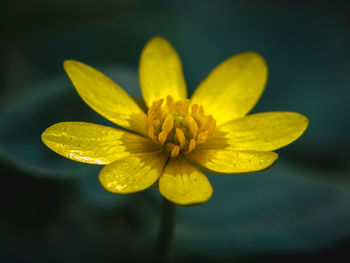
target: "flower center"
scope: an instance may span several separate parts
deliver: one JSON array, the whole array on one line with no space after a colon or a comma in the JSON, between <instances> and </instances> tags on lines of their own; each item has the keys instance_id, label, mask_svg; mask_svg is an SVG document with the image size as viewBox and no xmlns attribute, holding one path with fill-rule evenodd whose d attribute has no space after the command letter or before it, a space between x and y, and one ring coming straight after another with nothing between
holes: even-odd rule
<instances>
[{"instance_id":1,"label":"flower center","mask_svg":"<svg viewBox=\"0 0 350 263\"><path fill-rule=\"evenodd\" d=\"M162 106L163 103L163 99L154 101L148 111L148 113L145 119L145 126L148 136L156 143L162 145L165 151L169 152L171 157L174 158L178 156L180 152L189 153L193 151L196 147L205 143L208 137L214 133L216 127L216 123L212 116L204 115L204 110L202 105L200 106L196 104L191 106L191 111L188 110L189 106L189 99L176 101L170 96L168 96L166 105Z\"/></svg>"}]
</instances>

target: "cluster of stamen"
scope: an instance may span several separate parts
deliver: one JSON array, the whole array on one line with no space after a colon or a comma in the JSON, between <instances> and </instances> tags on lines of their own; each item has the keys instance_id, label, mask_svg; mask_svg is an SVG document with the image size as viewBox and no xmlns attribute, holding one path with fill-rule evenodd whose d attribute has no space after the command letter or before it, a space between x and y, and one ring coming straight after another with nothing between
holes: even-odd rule
<instances>
[{"instance_id":1,"label":"cluster of stamen","mask_svg":"<svg viewBox=\"0 0 350 263\"><path fill-rule=\"evenodd\" d=\"M162 106L163 103L163 99L158 100L153 102L145 119L145 126L148 136L156 143L162 146L169 153L172 158L178 156L180 152L189 153L193 151L196 147L205 143L208 137L214 133L217 124L211 115L208 116L204 115L204 110L202 105L200 106L196 104L191 106L191 111L189 112L189 99L176 101L170 96L168 96L166 105Z\"/></svg>"}]
</instances>

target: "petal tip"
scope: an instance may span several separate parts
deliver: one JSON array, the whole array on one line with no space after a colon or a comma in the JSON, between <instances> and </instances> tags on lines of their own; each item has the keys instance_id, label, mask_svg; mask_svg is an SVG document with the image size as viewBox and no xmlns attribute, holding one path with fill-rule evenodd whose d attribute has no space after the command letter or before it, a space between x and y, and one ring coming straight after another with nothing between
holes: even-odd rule
<instances>
[{"instance_id":1,"label":"petal tip","mask_svg":"<svg viewBox=\"0 0 350 263\"><path fill-rule=\"evenodd\" d=\"M91 68L91 67L83 63L72 59L68 59L63 62L63 66L64 70L68 73L74 70L81 68Z\"/></svg>"},{"instance_id":2,"label":"petal tip","mask_svg":"<svg viewBox=\"0 0 350 263\"><path fill-rule=\"evenodd\" d=\"M190 207L200 205L205 203L209 201L212 196L213 192L213 190L211 187L211 192L209 193L208 194L207 198L199 200L173 200L168 198L162 194L162 196L168 200L168 201L173 203L179 206L186 207Z\"/></svg>"},{"instance_id":3,"label":"petal tip","mask_svg":"<svg viewBox=\"0 0 350 263\"><path fill-rule=\"evenodd\" d=\"M242 57L240 58L256 65L256 68L263 69L265 72L265 77L267 80L268 68L267 63L263 55L255 51L249 51L241 53L235 56L240 57ZM266 80L265 81L266 83Z\"/></svg>"},{"instance_id":4,"label":"petal tip","mask_svg":"<svg viewBox=\"0 0 350 263\"><path fill-rule=\"evenodd\" d=\"M209 201L213 194L213 189L211 185L210 184L210 189L206 189L209 190L205 198L199 198L191 199L187 198L181 199L179 198L175 199L167 197L166 194L161 192L160 187L159 189L163 197L167 199L168 201L173 203L179 206L186 207L200 205Z\"/></svg>"},{"instance_id":5,"label":"petal tip","mask_svg":"<svg viewBox=\"0 0 350 263\"><path fill-rule=\"evenodd\" d=\"M261 62L267 66L266 60L265 60L264 56L260 53L256 51L247 51L240 53L236 55L234 55L245 59L254 60L256 60Z\"/></svg>"},{"instance_id":6,"label":"petal tip","mask_svg":"<svg viewBox=\"0 0 350 263\"><path fill-rule=\"evenodd\" d=\"M270 164L267 166L262 170L260 171L264 171L272 167L277 161L279 156L278 153L274 152L271 152L271 153L273 156Z\"/></svg>"},{"instance_id":7,"label":"petal tip","mask_svg":"<svg viewBox=\"0 0 350 263\"><path fill-rule=\"evenodd\" d=\"M48 138L52 132L52 131L56 126L57 128L58 123L54 124L50 126L43 131L41 135L41 139L44 144L48 147L51 148L48 145Z\"/></svg>"},{"instance_id":8,"label":"petal tip","mask_svg":"<svg viewBox=\"0 0 350 263\"><path fill-rule=\"evenodd\" d=\"M290 114L294 114L298 119L299 117L299 121L295 123L298 124L299 122L299 133L297 137L293 140L296 140L305 132L308 127L310 123L310 121L305 115L295 112L290 112Z\"/></svg>"},{"instance_id":9,"label":"petal tip","mask_svg":"<svg viewBox=\"0 0 350 263\"><path fill-rule=\"evenodd\" d=\"M304 121L305 128L304 131L307 129L310 123L309 117L308 119L306 116L305 116L301 114L300 115L301 117Z\"/></svg>"},{"instance_id":10,"label":"petal tip","mask_svg":"<svg viewBox=\"0 0 350 263\"><path fill-rule=\"evenodd\" d=\"M161 42L165 43L169 43L169 41L165 38L161 36L158 35L153 37L148 41L148 43Z\"/></svg>"},{"instance_id":11,"label":"petal tip","mask_svg":"<svg viewBox=\"0 0 350 263\"><path fill-rule=\"evenodd\" d=\"M43 131L40 137L42 142L46 145L46 135L47 129L44 131Z\"/></svg>"},{"instance_id":12,"label":"petal tip","mask_svg":"<svg viewBox=\"0 0 350 263\"><path fill-rule=\"evenodd\" d=\"M73 66L78 63L77 61L70 59L66 60L64 60L63 63L63 68L66 70L70 68L72 66Z\"/></svg>"},{"instance_id":13,"label":"petal tip","mask_svg":"<svg viewBox=\"0 0 350 263\"><path fill-rule=\"evenodd\" d=\"M155 36L149 40L146 44L141 54L141 58L146 54L155 50L153 49L163 50L163 49L167 50L169 49L174 51L175 53L175 49L167 39L161 36Z\"/></svg>"}]
</instances>

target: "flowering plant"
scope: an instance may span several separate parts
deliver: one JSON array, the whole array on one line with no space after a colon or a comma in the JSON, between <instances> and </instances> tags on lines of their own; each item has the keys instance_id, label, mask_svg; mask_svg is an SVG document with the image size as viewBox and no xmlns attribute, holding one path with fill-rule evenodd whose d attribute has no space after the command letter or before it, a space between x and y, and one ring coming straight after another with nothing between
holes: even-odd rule
<instances>
[{"instance_id":1,"label":"flowering plant","mask_svg":"<svg viewBox=\"0 0 350 263\"><path fill-rule=\"evenodd\" d=\"M124 194L141 191L155 185L166 199L178 205L192 205L206 202L212 195L212 186L202 170L208 170L212 172L231 174L255 172L266 169L274 163L278 156L273 151L286 145L297 139L307 129L308 119L301 114L290 112L272 112L247 115L261 95L267 81L267 67L263 58L255 52L246 52L229 58L219 65L200 84L190 99L188 99L180 58L169 42L160 37L155 37L148 42L141 55L139 70L140 86L144 100L148 108L147 113L118 85L100 72L80 62L69 60L64 62L64 68L80 96L91 108L109 120L127 130L82 122L65 122L56 124L46 129L42 135L42 140L49 148L65 157L81 162L106 166L99 173L99 181L106 190L113 193Z\"/></svg>"}]
</instances>

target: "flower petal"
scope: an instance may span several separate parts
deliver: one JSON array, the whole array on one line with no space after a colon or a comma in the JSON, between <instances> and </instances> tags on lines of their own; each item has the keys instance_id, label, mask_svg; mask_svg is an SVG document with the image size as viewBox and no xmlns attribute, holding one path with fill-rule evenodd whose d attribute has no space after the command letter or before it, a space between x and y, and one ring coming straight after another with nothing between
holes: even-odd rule
<instances>
[{"instance_id":1,"label":"flower petal","mask_svg":"<svg viewBox=\"0 0 350 263\"><path fill-rule=\"evenodd\" d=\"M237 150L271 151L275 150L289 144L301 136L307 127L309 122L307 118L300 114L292 112L271 112L267 113L262 113L250 115L227 123L226 123L218 128L223 132L230 149Z\"/></svg>"},{"instance_id":2,"label":"flower petal","mask_svg":"<svg viewBox=\"0 0 350 263\"><path fill-rule=\"evenodd\" d=\"M204 167L212 171L220 173L234 174L239 173L247 173L260 171L268 168L276 161L278 156L276 153L272 152L236 151L228 149L199 149L188 155L188 158L198 163Z\"/></svg>"},{"instance_id":3,"label":"flower petal","mask_svg":"<svg viewBox=\"0 0 350 263\"><path fill-rule=\"evenodd\" d=\"M183 74L181 61L175 50L168 41L161 37L155 37L148 42L142 52L140 60L139 69L140 85L143 97L149 108L151 106L153 101L163 98L165 99L169 94L176 100L186 99L187 94L186 85Z\"/></svg>"},{"instance_id":4,"label":"flower petal","mask_svg":"<svg viewBox=\"0 0 350 263\"><path fill-rule=\"evenodd\" d=\"M106 190L113 193L124 194L141 191L153 185L160 176L168 156L162 151L157 152L140 154L127 157L116 161L102 169L99 175L99 181Z\"/></svg>"},{"instance_id":5,"label":"flower petal","mask_svg":"<svg viewBox=\"0 0 350 263\"><path fill-rule=\"evenodd\" d=\"M42 140L48 148L67 158L77 161L86 163L103 165L112 163L114 161L134 153L138 153L149 152L159 150L155 144L150 140L141 136L124 131L118 129L100 125L82 122L64 122L53 125L46 129L42 135Z\"/></svg>"},{"instance_id":6,"label":"flower petal","mask_svg":"<svg viewBox=\"0 0 350 263\"><path fill-rule=\"evenodd\" d=\"M179 205L190 205L199 204L208 201L211 196L213 191L210 183L206 176L191 164L183 157L181 155L176 158L171 158L169 162L165 168L159 180L159 189L162 195L169 200Z\"/></svg>"},{"instance_id":7,"label":"flower petal","mask_svg":"<svg viewBox=\"0 0 350 263\"><path fill-rule=\"evenodd\" d=\"M261 95L267 80L267 66L264 60L258 53L252 52L247 52L239 54L228 59L214 69L202 83L201 82L191 99L191 104L198 104L203 106L207 114L212 114L218 125L246 115L256 103Z\"/></svg>"},{"instance_id":8,"label":"flower petal","mask_svg":"<svg viewBox=\"0 0 350 263\"><path fill-rule=\"evenodd\" d=\"M81 98L93 109L98 113L116 124L128 129L141 133L145 133L145 130L143 126L144 120L144 113L140 107L136 103L121 87L102 73L95 69L80 62L72 60L66 60L64 63L64 68Z\"/></svg>"}]
</instances>

